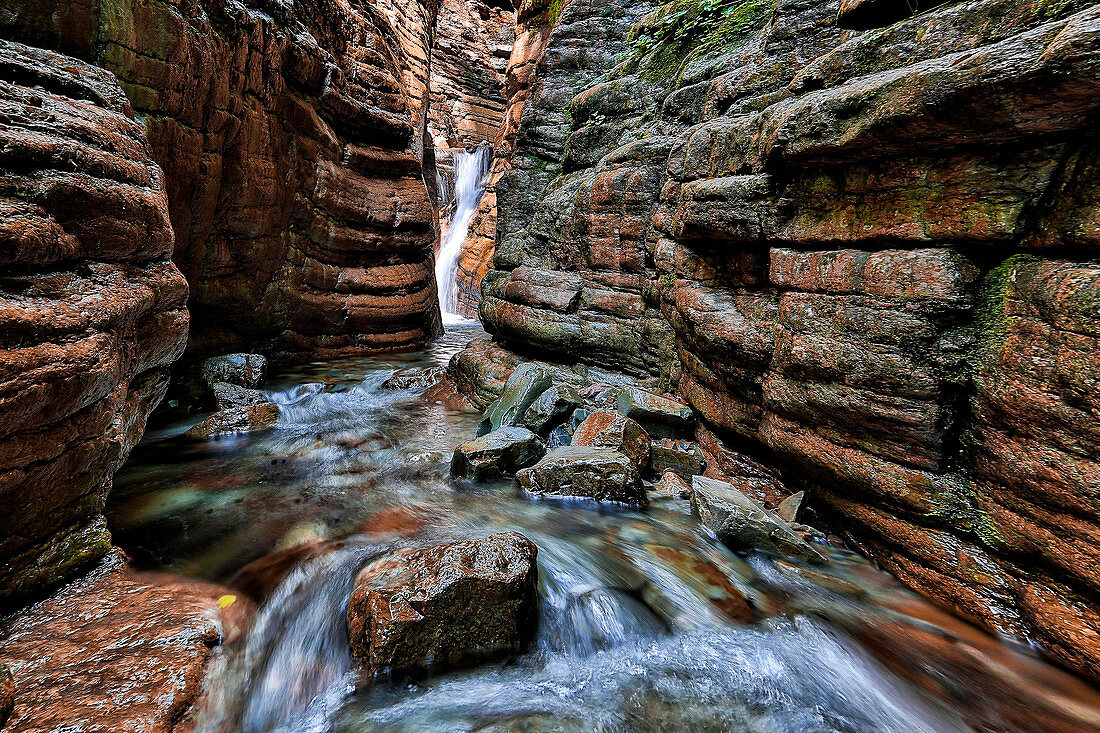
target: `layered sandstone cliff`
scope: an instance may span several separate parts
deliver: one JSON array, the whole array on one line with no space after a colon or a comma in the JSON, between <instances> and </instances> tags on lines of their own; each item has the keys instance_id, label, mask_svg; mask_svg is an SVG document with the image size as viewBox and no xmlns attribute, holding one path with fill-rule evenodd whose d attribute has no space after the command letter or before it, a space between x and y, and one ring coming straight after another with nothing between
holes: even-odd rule
<instances>
[{"instance_id":1,"label":"layered sandstone cliff","mask_svg":"<svg viewBox=\"0 0 1100 733\"><path fill-rule=\"evenodd\" d=\"M0 323L0 497L5 508L0 523L0 596L5 610L93 563L111 547L102 511L114 473L142 434L146 419L168 386L167 368L183 351L188 333L187 284L171 260L173 238L163 177L123 91L110 73L70 57L9 42L0 42Z\"/></svg>"},{"instance_id":2,"label":"layered sandstone cliff","mask_svg":"<svg viewBox=\"0 0 1100 733\"><path fill-rule=\"evenodd\" d=\"M495 249L497 226L497 188L502 177L510 170L525 108L537 81L551 75L546 73L548 66L559 67L560 58L543 57L547 46L569 0L523 0L516 9L514 39L507 62L503 92L507 99L496 136L493 162L485 192L470 226L470 230L458 261L457 274L459 310L466 315L475 318L481 298L481 284L490 267Z\"/></svg>"},{"instance_id":3,"label":"layered sandstone cliff","mask_svg":"<svg viewBox=\"0 0 1100 733\"><path fill-rule=\"evenodd\" d=\"M1100 390L1100 249L1095 130L1100 108L1100 7L1079 0L1056 4L980 0L944 6L866 33L837 26L839 3L676 0L641 19L647 8L615 0L575 0L564 9L524 115L510 171L498 181L495 269L485 279L480 315L500 343L519 354L574 360L659 379L683 395L725 442L779 469L789 486L807 489L811 507L910 585L967 617L1040 644L1082 672L1100 678ZM509 360L481 344L470 359Z\"/></svg>"},{"instance_id":4,"label":"layered sandstone cliff","mask_svg":"<svg viewBox=\"0 0 1100 733\"><path fill-rule=\"evenodd\" d=\"M12 0L0 14L0 36L70 53L115 73L146 129L154 160L164 169L177 263L191 286L192 357L234 350L256 350L288 358L320 357L405 347L429 340L439 329L433 274L434 211L421 171L429 90L429 52L437 7L432 1L351 3L340 0L302 0L286 3L199 0L136 2L47 0Z\"/></svg>"}]
</instances>

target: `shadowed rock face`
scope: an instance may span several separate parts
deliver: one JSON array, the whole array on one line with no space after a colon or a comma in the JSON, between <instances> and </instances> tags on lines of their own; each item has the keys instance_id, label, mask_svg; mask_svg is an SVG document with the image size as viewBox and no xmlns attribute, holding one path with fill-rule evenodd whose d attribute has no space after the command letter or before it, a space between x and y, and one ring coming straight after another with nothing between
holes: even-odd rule
<instances>
[{"instance_id":1,"label":"shadowed rock face","mask_svg":"<svg viewBox=\"0 0 1100 733\"><path fill-rule=\"evenodd\" d=\"M191 284L192 352L195 358L235 350L260 350L288 358L325 357L412 346L432 338L439 326L433 277L434 210L420 172L428 91L428 50L437 4L379 1L360 5L337 0L307 0L278 4L201 0L137 2L12 0L0 21L0 35L73 54L115 73L145 126L154 158L164 170L175 242L174 260Z\"/></svg>"},{"instance_id":2,"label":"shadowed rock face","mask_svg":"<svg viewBox=\"0 0 1100 733\"><path fill-rule=\"evenodd\" d=\"M167 366L182 353L187 336L187 284L170 259L173 239L161 171L151 157L143 130L113 75L69 57L0 40L0 262L0 498L6 508L0 521L0 596L8 606L56 584L100 558L111 544L101 512L114 474L142 433L146 419L163 395L168 383Z\"/></svg>"},{"instance_id":3,"label":"shadowed rock face","mask_svg":"<svg viewBox=\"0 0 1100 733\"><path fill-rule=\"evenodd\" d=\"M578 40L596 26L611 39L599 47L620 48L638 5L607 0L568 4L544 54L514 150L514 168L497 184L497 252L483 286L482 319L497 340L458 365L493 362L491 379L462 374L459 381L480 389L508 376L501 346L526 355L582 362L661 380L689 403L710 430L781 472L787 484L807 490L806 503L916 589L971 619L1035 641L1092 677L1100 677L1100 496L1100 361L1100 219L1095 124L1100 111L1100 8L1083 1L1041 7L1016 0L978 0L941 7L866 34L836 27L839 2L746 3L679 47L652 45L633 53L614 70L600 52L581 54Z\"/></svg>"}]
</instances>

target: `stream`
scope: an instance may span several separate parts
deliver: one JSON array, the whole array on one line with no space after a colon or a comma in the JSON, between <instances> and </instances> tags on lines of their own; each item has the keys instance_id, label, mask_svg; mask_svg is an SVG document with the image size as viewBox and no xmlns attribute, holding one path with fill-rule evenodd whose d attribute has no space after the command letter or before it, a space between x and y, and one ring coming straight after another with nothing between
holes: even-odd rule
<instances>
[{"instance_id":1,"label":"stream","mask_svg":"<svg viewBox=\"0 0 1100 733\"><path fill-rule=\"evenodd\" d=\"M833 563L815 569L757 555L740 556L725 549L693 520L686 500L659 500L643 510L524 496L511 481L476 485L448 478L451 450L474 435L481 414L427 402L418 391L384 391L380 385L399 367L441 365L481 331L477 323L460 323L424 351L311 364L273 375L264 390L281 408L280 423L272 430L202 442L187 442L181 434L199 418L150 430L117 477L108 510L114 539L139 566L227 583L264 558L290 557L293 569L269 588L246 639L218 656L196 727L208 731L888 731L1027 730L1029 716L1059 713L1097 722L1087 690L1028 651L984 636L987 680L928 650L957 647L969 634L852 552L828 547ZM370 557L395 544L477 537L506 530L520 531L538 546L540 621L536 639L519 658L412 684L362 685L354 675L343 612L358 568ZM761 619L749 625L734 619L744 597ZM1054 713L1034 707L1018 680L1027 680ZM297 554L291 548L321 546L330 539L329 551Z\"/></svg>"}]
</instances>

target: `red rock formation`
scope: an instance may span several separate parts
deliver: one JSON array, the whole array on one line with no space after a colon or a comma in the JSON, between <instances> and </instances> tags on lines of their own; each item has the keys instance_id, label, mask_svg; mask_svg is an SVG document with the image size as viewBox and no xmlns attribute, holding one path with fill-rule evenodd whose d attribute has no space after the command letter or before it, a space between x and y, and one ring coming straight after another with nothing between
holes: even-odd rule
<instances>
[{"instance_id":1,"label":"red rock formation","mask_svg":"<svg viewBox=\"0 0 1100 733\"><path fill-rule=\"evenodd\" d=\"M54 585L101 557L111 544L101 512L114 474L142 433L147 416L163 396L168 381L167 366L182 353L187 335L187 283L169 260L173 240L162 174L152 158L142 128L112 75L67 56L0 41L0 258L6 266L0 279L0 496L6 509L0 523L0 595L8 605Z\"/></svg>"},{"instance_id":2,"label":"red rock formation","mask_svg":"<svg viewBox=\"0 0 1100 733\"><path fill-rule=\"evenodd\" d=\"M495 249L497 209L497 184L510 167L522 116L538 73L539 60L568 0L558 0L557 4L546 0L523 0L516 11L514 38L507 61L504 91L507 101L494 142L496 146L490 179L458 261L457 279L459 287L459 311L469 317L476 317L481 297L481 284L490 267Z\"/></svg>"},{"instance_id":3,"label":"red rock formation","mask_svg":"<svg viewBox=\"0 0 1100 733\"><path fill-rule=\"evenodd\" d=\"M158 576L132 576L126 571L123 559L116 554L95 571L11 619L0 645L0 660L12 669L16 690L15 705L8 727L13 731L77 729L111 731L135 730L169 733L187 719L202 688L202 678L213 649L242 632L251 606L216 584Z\"/></svg>"},{"instance_id":4,"label":"red rock formation","mask_svg":"<svg viewBox=\"0 0 1100 733\"><path fill-rule=\"evenodd\" d=\"M74 54L114 72L146 126L155 160L163 166L176 242L174 258L191 285L192 347L196 357L212 352L261 349L293 357L322 357L404 347L423 342L438 332L438 319L433 279L434 211L421 175L431 33L437 8L433 3L375 2L365 6L338 0L306 0L257 8L224 0L71 3L66 0L12 0L0 22L0 34Z\"/></svg>"},{"instance_id":5,"label":"red rock formation","mask_svg":"<svg viewBox=\"0 0 1100 733\"><path fill-rule=\"evenodd\" d=\"M516 143L513 169L499 180L495 269L485 277L481 315L498 344L479 343L455 363L459 384L484 392L512 362L502 348L656 377L675 387L720 438L752 453L807 495L806 507L839 528L911 586L970 619L1038 642L1078 670L1100 679L1100 587L1095 549L1100 535L1100 405L1097 401L1100 300L1094 123L1100 108L1100 9L1081 0L1044 8L1015 0L979 0L937 8L868 34L835 27L839 3L744 3L682 16L695 32L664 42L654 13L634 33L648 37L608 76L603 54L576 55L578 44L615 50L630 27L602 23L599 44L577 18L623 16L626 3L573 0L552 38Z\"/></svg>"}]
</instances>

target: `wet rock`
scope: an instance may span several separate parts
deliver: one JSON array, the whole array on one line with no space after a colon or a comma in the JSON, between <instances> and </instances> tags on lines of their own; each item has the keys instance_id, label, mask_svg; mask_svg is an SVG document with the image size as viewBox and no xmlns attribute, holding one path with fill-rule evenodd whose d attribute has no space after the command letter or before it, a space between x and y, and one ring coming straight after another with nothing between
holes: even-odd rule
<instances>
[{"instance_id":1,"label":"wet rock","mask_svg":"<svg viewBox=\"0 0 1100 733\"><path fill-rule=\"evenodd\" d=\"M458 446L455 450L451 465L451 475L477 480L489 480L515 474L519 470L535 463L545 454L546 449L542 440L528 428L512 426L499 429Z\"/></svg>"},{"instance_id":2,"label":"wet rock","mask_svg":"<svg viewBox=\"0 0 1100 733\"><path fill-rule=\"evenodd\" d=\"M669 439L665 438L654 442L651 447L651 460L652 468L655 473L663 473L670 470L687 479L695 475L702 475L707 467L707 463L702 452L696 444L686 441Z\"/></svg>"},{"instance_id":3,"label":"wet rock","mask_svg":"<svg viewBox=\"0 0 1100 733\"><path fill-rule=\"evenodd\" d=\"M551 376L549 370L539 365L530 362L518 365L507 380L501 396L489 407L479 428L479 434L483 435L500 428L519 424L525 412L540 395L551 386Z\"/></svg>"},{"instance_id":4,"label":"wet rock","mask_svg":"<svg viewBox=\"0 0 1100 733\"><path fill-rule=\"evenodd\" d=\"M607 501L641 505L647 503L646 495L641 483L636 465L630 457L614 449L572 445L556 449L548 454L534 466L518 472L517 479L521 487L534 494L589 498L598 501Z\"/></svg>"},{"instance_id":5,"label":"wet rock","mask_svg":"<svg viewBox=\"0 0 1100 733\"><path fill-rule=\"evenodd\" d=\"M740 551L762 550L814 563L825 563L828 559L794 532L787 522L773 512L766 510L730 484L695 475L692 480L691 504L693 512L702 523L714 532L721 541L732 549Z\"/></svg>"},{"instance_id":6,"label":"wet rock","mask_svg":"<svg viewBox=\"0 0 1100 733\"><path fill-rule=\"evenodd\" d=\"M266 374L267 360L264 356L257 354L236 353L210 358L203 361L200 370L200 378L204 384L212 389L217 383L226 383L246 388L255 388L263 382Z\"/></svg>"},{"instance_id":7,"label":"wet rock","mask_svg":"<svg viewBox=\"0 0 1100 733\"><path fill-rule=\"evenodd\" d=\"M673 471L667 470L662 475L656 486L654 493L667 498L690 499L692 491L691 485L684 480L680 475Z\"/></svg>"},{"instance_id":8,"label":"wet rock","mask_svg":"<svg viewBox=\"0 0 1100 733\"><path fill-rule=\"evenodd\" d=\"M617 412L602 410L598 410L589 414L577 428L572 438L572 445L612 448L630 457L640 471L646 467L650 458L650 438L647 432L635 421Z\"/></svg>"},{"instance_id":9,"label":"wet rock","mask_svg":"<svg viewBox=\"0 0 1100 733\"><path fill-rule=\"evenodd\" d=\"M9 667L15 679L17 701L6 731L80 730L97 731L169 731L190 712L202 688L212 649L243 634L253 606L232 590L219 585L160 574L134 574L127 570L121 553L115 552L92 572L12 618L0 643L0 660Z\"/></svg>"},{"instance_id":10,"label":"wet rock","mask_svg":"<svg viewBox=\"0 0 1100 733\"><path fill-rule=\"evenodd\" d=\"M775 509L776 513L783 519L788 522L795 522L799 510L805 493L800 491L784 499Z\"/></svg>"},{"instance_id":11,"label":"wet rock","mask_svg":"<svg viewBox=\"0 0 1100 733\"><path fill-rule=\"evenodd\" d=\"M569 423L571 431L575 433L576 430L591 413L590 409L584 408L579 408L573 412Z\"/></svg>"},{"instance_id":12,"label":"wet rock","mask_svg":"<svg viewBox=\"0 0 1100 733\"><path fill-rule=\"evenodd\" d=\"M269 403L267 397L259 390L250 389L226 382L219 382L214 384L212 389L217 409L223 411L231 408L255 406Z\"/></svg>"},{"instance_id":13,"label":"wet rock","mask_svg":"<svg viewBox=\"0 0 1100 733\"><path fill-rule=\"evenodd\" d=\"M482 538L423 548L402 548L370 563L359 572L346 612L352 652L362 672L368 676L416 677L469 666L506 657L520 648L532 635L537 616L537 548L519 533L509 532Z\"/></svg>"},{"instance_id":14,"label":"wet rock","mask_svg":"<svg viewBox=\"0 0 1100 733\"><path fill-rule=\"evenodd\" d=\"M563 426L558 426L551 431L547 440L547 446L548 450L553 450L560 447L572 444L572 434Z\"/></svg>"},{"instance_id":15,"label":"wet rock","mask_svg":"<svg viewBox=\"0 0 1100 733\"><path fill-rule=\"evenodd\" d=\"M557 425L572 413L574 409L580 406L582 400L576 389L570 386L561 384L554 384L541 394L527 409L523 415L522 421L525 426L538 433L544 434Z\"/></svg>"},{"instance_id":16,"label":"wet rock","mask_svg":"<svg viewBox=\"0 0 1100 733\"><path fill-rule=\"evenodd\" d=\"M213 414L191 428L184 434L188 439L203 440L222 435L247 432L274 427L278 422L279 408L270 402L244 407L233 407Z\"/></svg>"},{"instance_id":17,"label":"wet rock","mask_svg":"<svg viewBox=\"0 0 1100 733\"><path fill-rule=\"evenodd\" d=\"M0 728L3 728L10 716L13 710L15 702L15 684L13 675L7 665L0 663Z\"/></svg>"},{"instance_id":18,"label":"wet rock","mask_svg":"<svg viewBox=\"0 0 1100 733\"><path fill-rule=\"evenodd\" d=\"M446 371L444 367L437 366L428 368L412 367L398 370L379 387L385 390L427 389L434 386L444 378Z\"/></svg>"},{"instance_id":19,"label":"wet rock","mask_svg":"<svg viewBox=\"0 0 1100 733\"><path fill-rule=\"evenodd\" d=\"M187 283L172 261L173 240L165 178L148 145L147 135L113 73L64 55L0 39L0 321L0 471L4 509L0 524L0 614L67 580L96 562L111 547L102 512L115 473L142 435L147 417L163 398L169 380L168 369L188 343ZM7 29L20 5L4 2L1 37L12 38Z\"/></svg>"},{"instance_id":20,"label":"wet rock","mask_svg":"<svg viewBox=\"0 0 1100 733\"><path fill-rule=\"evenodd\" d=\"M685 403L646 391L636 387L630 387L621 392L616 401L616 410L638 422L654 437L674 437L687 432L694 426L695 418L691 408Z\"/></svg>"}]
</instances>

